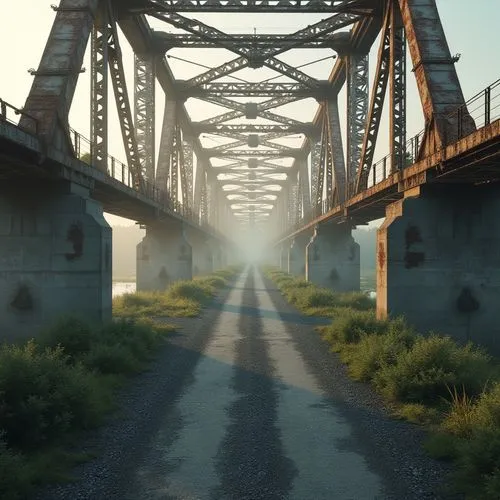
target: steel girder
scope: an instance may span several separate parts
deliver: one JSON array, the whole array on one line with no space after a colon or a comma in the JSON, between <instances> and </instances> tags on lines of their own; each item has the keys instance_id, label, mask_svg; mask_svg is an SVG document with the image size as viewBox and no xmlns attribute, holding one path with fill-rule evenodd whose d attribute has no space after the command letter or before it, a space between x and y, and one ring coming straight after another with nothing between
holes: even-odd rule
<instances>
[{"instance_id":1,"label":"steel girder","mask_svg":"<svg viewBox=\"0 0 500 500\"><path fill-rule=\"evenodd\" d=\"M91 145L90 143L91 164L103 171L107 173L108 151L108 52L109 28L107 9L106 4L102 3L97 12L91 38L91 112L90 133Z\"/></svg>"},{"instance_id":2,"label":"steel girder","mask_svg":"<svg viewBox=\"0 0 500 500\"><path fill-rule=\"evenodd\" d=\"M248 83L236 82L213 82L200 85L194 88L184 86L183 82L179 81L179 93L185 98L218 95L229 97L266 96L291 96L299 98L303 98L312 97L318 100L326 100L331 93L331 89L328 82L318 82L317 87L313 87L300 83L289 83L253 82Z\"/></svg>"},{"instance_id":3,"label":"steel girder","mask_svg":"<svg viewBox=\"0 0 500 500\"><path fill-rule=\"evenodd\" d=\"M208 158L212 157L225 158L231 159L240 157L263 158L268 158L266 159L288 157L297 158L301 158L305 155L302 150L298 148L289 148L282 150L261 151L257 150L243 150L225 151L221 153L216 150L208 148L204 148L204 153Z\"/></svg>"},{"instance_id":4,"label":"steel girder","mask_svg":"<svg viewBox=\"0 0 500 500\"><path fill-rule=\"evenodd\" d=\"M391 111L390 118L390 141L391 163L391 172L405 168L406 158L405 152L406 142L406 38L399 7L393 0L390 6L390 95L389 105Z\"/></svg>"},{"instance_id":5,"label":"steel girder","mask_svg":"<svg viewBox=\"0 0 500 500\"><path fill-rule=\"evenodd\" d=\"M265 124L214 124L212 125L199 122L194 122L193 125L194 130L198 133L211 133L224 135L230 133L280 133L280 135L297 134L311 135L315 132L316 128L312 123L303 123L299 125Z\"/></svg>"},{"instance_id":6,"label":"steel girder","mask_svg":"<svg viewBox=\"0 0 500 500\"><path fill-rule=\"evenodd\" d=\"M318 35L315 39L304 40L303 37L294 35L268 34L260 34L257 36L249 34L220 34L220 41L225 45L228 43L236 43L241 46L245 47L250 46L260 51L268 50L280 46L284 46L285 40L288 45L300 46L301 49L312 49L327 48L336 49L341 43L329 33ZM208 40L198 35L179 33L174 34L162 32L155 32L155 45L167 52L170 48L215 48L219 46L219 40Z\"/></svg>"},{"instance_id":7,"label":"steel girder","mask_svg":"<svg viewBox=\"0 0 500 500\"><path fill-rule=\"evenodd\" d=\"M165 103L163 122L160 140L160 146L158 155L156 177L156 187L166 190L170 180L170 172L171 154L173 147L176 122L177 102L166 98Z\"/></svg>"},{"instance_id":8,"label":"steel girder","mask_svg":"<svg viewBox=\"0 0 500 500\"><path fill-rule=\"evenodd\" d=\"M268 120L287 125L301 125L300 121L278 115L268 111L270 109L294 102L298 100L297 97L283 96L273 98L261 103L257 103L257 115ZM199 123L209 125L220 124L224 122L239 118L245 115L245 104L227 99L220 96L214 96L210 97L201 97L201 99L210 102L226 107L234 110L205 120Z\"/></svg>"},{"instance_id":9,"label":"steel girder","mask_svg":"<svg viewBox=\"0 0 500 500\"><path fill-rule=\"evenodd\" d=\"M264 0L257 2L253 0L234 0L230 2L222 0L211 0L203 3L198 0L140 0L130 3L131 9L146 13L167 11L186 12L225 12L286 13L325 13L340 12L369 13L372 2L365 0L352 0L348 1L342 0Z\"/></svg>"},{"instance_id":10,"label":"steel girder","mask_svg":"<svg viewBox=\"0 0 500 500\"><path fill-rule=\"evenodd\" d=\"M153 13L152 15L178 28L197 35L205 39L216 42L218 47L225 48L239 55L240 57L191 79L185 83L189 86L200 85L230 74L248 66L256 68L265 65L297 81L310 86L316 85L317 81L299 70L279 60L274 56L301 45L294 41L286 43L286 38L281 47L274 47L258 51L252 46L243 46L232 41L227 41L227 34L221 31L194 19L187 18L174 12L167 12L163 13ZM329 33L351 24L360 19L359 14L341 13L300 30L292 35L296 38L298 37L305 41Z\"/></svg>"},{"instance_id":11,"label":"steel girder","mask_svg":"<svg viewBox=\"0 0 500 500\"><path fill-rule=\"evenodd\" d=\"M329 162L328 165L332 162L335 186L337 190L338 198L338 203L343 203L348 195L347 188L349 184L346 180L346 171L345 166L344 153L340 123L339 113L337 99L327 102L326 110L328 123ZM328 184L328 199L332 199L334 187L330 174L329 173Z\"/></svg>"},{"instance_id":12,"label":"steel girder","mask_svg":"<svg viewBox=\"0 0 500 500\"><path fill-rule=\"evenodd\" d=\"M318 193L319 183L319 179L321 168L320 164L321 158L321 141L317 141L312 144L311 151L311 209L314 215L316 215L318 207L320 206L322 193Z\"/></svg>"},{"instance_id":13,"label":"steel girder","mask_svg":"<svg viewBox=\"0 0 500 500\"><path fill-rule=\"evenodd\" d=\"M192 142L188 140L184 140L182 144L183 158L183 162L181 168L185 171L186 185L186 197L183 201L189 209L193 209L193 176L194 162Z\"/></svg>"},{"instance_id":14,"label":"steel girder","mask_svg":"<svg viewBox=\"0 0 500 500\"><path fill-rule=\"evenodd\" d=\"M359 193L367 188L368 178L373 161L383 108L389 76L390 67L391 23L391 9L387 7L378 54L376 70L372 88L370 104L363 141L361 156L356 179L355 193Z\"/></svg>"},{"instance_id":15,"label":"steel girder","mask_svg":"<svg viewBox=\"0 0 500 500\"><path fill-rule=\"evenodd\" d=\"M57 13L38 68L34 75L33 83L23 109L26 115L21 115L20 126L24 129L40 134L47 145L53 145L63 151L70 152L72 148L69 138L68 117L79 74L81 70L85 51L95 18L99 0L61 0L59 7L55 9ZM30 116L38 120L38 130L35 130L35 125Z\"/></svg>"},{"instance_id":16,"label":"steel girder","mask_svg":"<svg viewBox=\"0 0 500 500\"><path fill-rule=\"evenodd\" d=\"M135 54L134 58L135 74L135 84L134 99L135 107L135 126L138 149L144 177L150 184L154 184L155 178L155 57L148 54Z\"/></svg>"},{"instance_id":17,"label":"steel girder","mask_svg":"<svg viewBox=\"0 0 500 500\"><path fill-rule=\"evenodd\" d=\"M458 115L454 111L460 107L465 107L465 101L454 65L456 61L451 55L437 9L436 0L419 0L418 4L411 0L398 0L413 66L413 72L415 76L426 123L426 131L420 152L419 159L433 153L441 147L456 140L458 132ZM469 133L475 130L475 123L465 108L463 114L460 118L463 133Z\"/></svg>"},{"instance_id":18,"label":"steel girder","mask_svg":"<svg viewBox=\"0 0 500 500\"><path fill-rule=\"evenodd\" d=\"M362 54L350 54L347 58L347 177L350 182L356 178L360 163L362 152L365 128L367 120L368 104L368 88L369 84L368 75L368 69L369 63L368 55Z\"/></svg>"}]
</instances>

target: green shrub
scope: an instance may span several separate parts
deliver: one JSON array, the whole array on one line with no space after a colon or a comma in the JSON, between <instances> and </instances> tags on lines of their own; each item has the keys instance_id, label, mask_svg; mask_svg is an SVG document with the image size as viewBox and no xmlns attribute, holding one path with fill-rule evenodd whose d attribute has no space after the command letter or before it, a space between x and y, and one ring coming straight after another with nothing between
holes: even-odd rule
<instances>
[{"instance_id":1,"label":"green shrub","mask_svg":"<svg viewBox=\"0 0 500 500\"><path fill-rule=\"evenodd\" d=\"M360 292L350 292L346 293L337 293L337 307L346 307L358 310L371 310L375 308L375 300L369 297L366 293Z\"/></svg>"},{"instance_id":2,"label":"green shrub","mask_svg":"<svg viewBox=\"0 0 500 500\"><path fill-rule=\"evenodd\" d=\"M500 496L499 482L500 456L500 433L498 429L494 430L483 430L475 431L471 439L461 441L458 450L456 459L457 469L455 476L457 485L459 490L465 492L468 499L487 500L497 500Z\"/></svg>"},{"instance_id":3,"label":"green shrub","mask_svg":"<svg viewBox=\"0 0 500 500\"><path fill-rule=\"evenodd\" d=\"M460 453L459 449L462 440L453 435L445 432L434 432L425 439L423 446L426 452L432 457L439 460L449 460L456 459Z\"/></svg>"},{"instance_id":4,"label":"green shrub","mask_svg":"<svg viewBox=\"0 0 500 500\"><path fill-rule=\"evenodd\" d=\"M413 423L426 425L435 424L439 421L441 416L439 411L437 409L416 403L409 403L407 404L401 405L394 411L394 415L404 419Z\"/></svg>"},{"instance_id":5,"label":"green shrub","mask_svg":"<svg viewBox=\"0 0 500 500\"><path fill-rule=\"evenodd\" d=\"M463 387L467 394L473 396L480 393L491 374L492 370L489 356L479 349L469 345L463 347L459 346L450 338L432 334L427 337L417 336L412 347L400 353L395 364L383 366L375 375L374 380L376 387L387 397L405 402L417 402L433 404L448 396L448 387Z\"/></svg>"},{"instance_id":6,"label":"green shrub","mask_svg":"<svg viewBox=\"0 0 500 500\"><path fill-rule=\"evenodd\" d=\"M114 343L112 344L96 344L84 357L82 361L85 366L91 370L96 370L103 374L115 374L128 375L139 371L142 366L137 356L133 352L129 346Z\"/></svg>"},{"instance_id":7,"label":"green shrub","mask_svg":"<svg viewBox=\"0 0 500 500\"><path fill-rule=\"evenodd\" d=\"M212 288L219 289L223 288L227 286L227 281L223 277L217 276L205 276L207 277L198 278L197 277L195 281L202 284L203 286L207 286Z\"/></svg>"},{"instance_id":8,"label":"green shrub","mask_svg":"<svg viewBox=\"0 0 500 500\"><path fill-rule=\"evenodd\" d=\"M18 500L25 499L31 490L31 476L30 471L25 459L22 455L7 448L5 441L0 438L0 498L3 500Z\"/></svg>"},{"instance_id":9,"label":"green shrub","mask_svg":"<svg viewBox=\"0 0 500 500\"><path fill-rule=\"evenodd\" d=\"M201 303L205 302L213 296L213 289L207 284L200 281L180 281L171 285L167 291L167 294L171 297L175 299L179 298L184 299L189 299Z\"/></svg>"},{"instance_id":10,"label":"green shrub","mask_svg":"<svg viewBox=\"0 0 500 500\"><path fill-rule=\"evenodd\" d=\"M329 290L315 287L306 287L308 286L299 288L297 302L301 308L307 309L313 307L320 307L335 306L337 302L336 294Z\"/></svg>"},{"instance_id":11,"label":"green shrub","mask_svg":"<svg viewBox=\"0 0 500 500\"><path fill-rule=\"evenodd\" d=\"M22 449L33 448L56 439L62 434L75 429L86 428L96 424L104 412L108 409L110 394L95 375L89 372L80 364L70 365L61 348L41 350L37 348L34 342L30 341L25 346L3 346L0 350L0 429L5 430L5 440L8 446L14 446Z\"/></svg>"},{"instance_id":12,"label":"green shrub","mask_svg":"<svg viewBox=\"0 0 500 500\"><path fill-rule=\"evenodd\" d=\"M496 381L489 390L486 390L481 394L474 407L474 418L477 427L489 428L491 429L500 428L500 382Z\"/></svg>"},{"instance_id":13,"label":"green shrub","mask_svg":"<svg viewBox=\"0 0 500 500\"><path fill-rule=\"evenodd\" d=\"M341 349L343 361L349 364L349 371L352 377L357 380L367 381L372 380L376 373L384 366L395 364L399 354L411 346L414 341L414 334L411 328L405 323L403 319L396 319L377 323L371 333L364 332L360 335L358 343L348 353L344 354L344 349Z\"/></svg>"},{"instance_id":14,"label":"green shrub","mask_svg":"<svg viewBox=\"0 0 500 500\"><path fill-rule=\"evenodd\" d=\"M326 340L332 344L358 343L363 335L369 335L373 334L378 335L387 331L387 322L376 319L375 311L358 311L346 308L338 308L339 313L330 326L326 328L323 335Z\"/></svg>"},{"instance_id":15,"label":"green shrub","mask_svg":"<svg viewBox=\"0 0 500 500\"><path fill-rule=\"evenodd\" d=\"M67 316L61 318L50 328L42 332L38 339L39 344L43 346L55 348L59 345L63 346L65 354L73 357L77 357L82 355L90 350L91 345L95 340L95 331L84 321L75 317Z\"/></svg>"}]
</instances>

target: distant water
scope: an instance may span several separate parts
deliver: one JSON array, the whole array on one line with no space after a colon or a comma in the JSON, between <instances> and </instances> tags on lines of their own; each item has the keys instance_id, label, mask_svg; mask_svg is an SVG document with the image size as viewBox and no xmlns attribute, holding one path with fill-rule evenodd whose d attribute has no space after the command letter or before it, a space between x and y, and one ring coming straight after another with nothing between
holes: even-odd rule
<instances>
[{"instance_id":1,"label":"distant water","mask_svg":"<svg viewBox=\"0 0 500 500\"><path fill-rule=\"evenodd\" d=\"M121 295L125 293L132 293L136 291L136 283L134 282L113 282L112 287L112 296L115 297Z\"/></svg>"}]
</instances>

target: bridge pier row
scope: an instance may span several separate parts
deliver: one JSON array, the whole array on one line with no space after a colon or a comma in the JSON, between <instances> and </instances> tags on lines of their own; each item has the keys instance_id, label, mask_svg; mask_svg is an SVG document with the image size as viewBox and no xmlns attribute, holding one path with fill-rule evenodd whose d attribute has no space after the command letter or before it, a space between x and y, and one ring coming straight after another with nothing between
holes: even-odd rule
<instances>
[{"instance_id":1,"label":"bridge pier row","mask_svg":"<svg viewBox=\"0 0 500 500\"><path fill-rule=\"evenodd\" d=\"M288 250L288 272L293 275L301 277L305 277L306 259L306 248L312 236L308 235L300 235L295 237L292 242Z\"/></svg>"},{"instance_id":2,"label":"bridge pier row","mask_svg":"<svg viewBox=\"0 0 500 500\"><path fill-rule=\"evenodd\" d=\"M283 271L289 272L288 271L288 245L283 244L279 246L278 250L279 264L279 268Z\"/></svg>"},{"instance_id":3,"label":"bridge pier row","mask_svg":"<svg viewBox=\"0 0 500 500\"><path fill-rule=\"evenodd\" d=\"M193 230L188 230L188 240L192 249L192 270L193 276L201 276L209 274L214 271L213 253L209 241L209 236Z\"/></svg>"},{"instance_id":4,"label":"bridge pier row","mask_svg":"<svg viewBox=\"0 0 500 500\"><path fill-rule=\"evenodd\" d=\"M70 182L46 183L38 182L18 184L12 182L4 183L0 190L0 300L2 311L0 315L0 340L11 340L31 337L62 315L75 315L94 323L111 320L112 296L112 230L104 218L101 205L89 197L89 189Z\"/></svg>"},{"instance_id":5,"label":"bridge pier row","mask_svg":"<svg viewBox=\"0 0 500 500\"><path fill-rule=\"evenodd\" d=\"M377 314L379 318L402 315L423 334L431 330L449 335L461 342L472 341L487 347L493 352L500 353L500 325L499 316L500 294L500 189L498 185L466 186L441 184L424 186L407 193L404 199L389 205L386 210L386 220L377 232Z\"/></svg>"},{"instance_id":6,"label":"bridge pier row","mask_svg":"<svg viewBox=\"0 0 500 500\"><path fill-rule=\"evenodd\" d=\"M354 291L360 291L360 248L352 236L352 226L348 224L321 224L315 227L314 234L306 248L306 280L318 285L341 292Z\"/></svg>"},{"instance_id":7,"label":"bridge pier row","mask_svg":"<svg viewBox=\"0 0 500 500\"><path fill-rule=\"evenodd\" d=\"M137 246L136 274L137 290L164 290L172 282L192 279L192 248L185 234L185 229L181 222L175 222L167 223L163 221L161 224L147 225L146 234L142 241Z\"/></svg>"}]
</instances>

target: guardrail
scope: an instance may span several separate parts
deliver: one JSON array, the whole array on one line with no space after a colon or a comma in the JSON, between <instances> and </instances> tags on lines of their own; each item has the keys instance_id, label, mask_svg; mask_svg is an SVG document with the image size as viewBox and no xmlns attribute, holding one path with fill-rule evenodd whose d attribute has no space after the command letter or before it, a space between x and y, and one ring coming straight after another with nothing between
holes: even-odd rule
<instances>
[{"instance_id":1,"label":"guardrail","mask_svg":"<svg viewBox=\"0 0 500 500\"><path fill-rule=\"evenodd\" d=\"M31 133L38 135L39 125L38 120L34 117L23 111L23 110L16 107L1 99L0 100L0 122L5 121L13 124L25 131ZM19 125L19 119L20 118L16 118L22 116L26 118L30 126L25 128Z\"/></svg>"},{"instance_id":2,"label":"guardrail","mask_svg":"<svg viewBox=\"0 0 500 500\"><path fill-rule=\"evenodd\" d=\"M499 79L472 97L463 105L444 117L445 121L453 126L448 128L448 139L444 142L448 144L458 141L476 130L488 125L500 118L500 79ZM392 172L392 165L399 165L399 169L403 169L414 164L420 150L425 130L421 131L407 141L401 151L397 151L388 154L371 166L368 179L368 187L372 187L387 179ZM298 229L311 222L318 217L327 213L338 205L338 200L335 198L323 201L320 207L311 207L307 214L298 221L290 225L283 236ZM352 185L348 187L349 196L354 196L356 186Z\"/></svg>"},{"instance_id":3,"label":"guardrail","mask_svg":"<svg viewBox=\"0 0 500 500\"><path fill-rule=\"evenodd\" d=\"M133 182L133 176L127 165L111 155L107 155L105 165L98 168L91 164L91 142L85 137L70 126L69 132L75 155L78 159L101 171L112 181L116 181L144 195L161 206L164 211L181 217L199 226L217 233L218 231L205 221L200 218L193 210L178 201L172 200L167 190L158 188L154 183L145 179L138 185ZM39 130L39 123L37 119L0 98L0 121L9 122L25 132L38 136ZM24 128L20 123L20 117L27 118Z\"/></svg>"}]
</instances>

